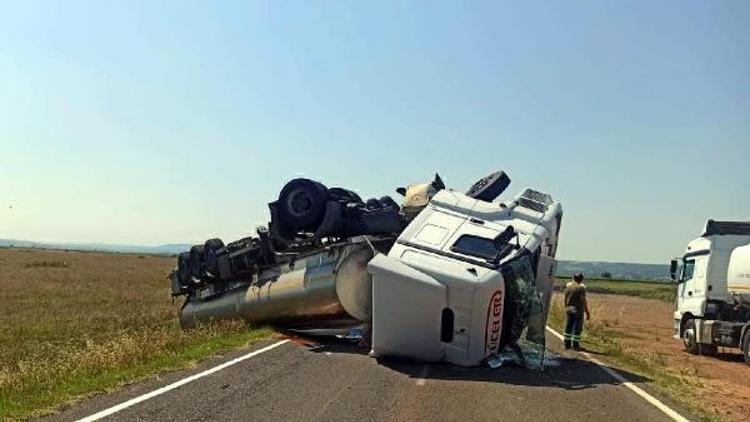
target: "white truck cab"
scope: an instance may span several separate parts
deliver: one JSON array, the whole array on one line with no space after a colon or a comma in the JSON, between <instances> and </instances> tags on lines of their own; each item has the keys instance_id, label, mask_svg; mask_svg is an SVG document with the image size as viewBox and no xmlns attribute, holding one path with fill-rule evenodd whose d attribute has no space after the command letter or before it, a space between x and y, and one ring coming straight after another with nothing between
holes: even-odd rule
<instances>
[{"instance_id":1,"label":"white truck cab","mask_svg":"<svg viewBox=\"0 0 750 422\"><path fill-rule=\"evenodd\" d=\"M387 255L378 253L368 264L368 270L372 275L372 348L376 355L393 355L429 361L444 361L463 366L478 365L502 351L507 346L513 346L525 330L527 340L544 344L544 330L552 289L558 235L562 214L562 207L548 195L528 189L509 205L481 201L451 190L441 190L401 234Z\"/></svg>"},{"instance_id":2,"label":"white truck cab","mask_svg":"<svg viewBox=\"0 0 750 422\"><path fill-rule=\"evenodd\" d=\"M683 340L686 350L690 353L715 353L717 346L738 347L743 351L746 360L750 363L750 332L747 327L750 316L750 221L739 221L723 222L708 220L701 236L688 244L683 256L672 261L671 270L673 280L677 282L677 296L675 307L673 329L674 338Z\"/></svg>"}]
</instances>

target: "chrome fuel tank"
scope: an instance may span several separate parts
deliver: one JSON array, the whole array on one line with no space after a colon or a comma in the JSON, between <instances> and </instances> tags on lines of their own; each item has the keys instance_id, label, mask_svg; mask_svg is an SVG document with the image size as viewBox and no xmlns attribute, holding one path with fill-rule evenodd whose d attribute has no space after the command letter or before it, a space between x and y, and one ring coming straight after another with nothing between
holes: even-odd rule
<instances>
[{"instance_id":1,"label":"chrome fuel tank","mask_svg":"<svg viewBox=\"0 0 750 422\"><path fill-rule=\"evenodd\" d=\"M366 268L374 253L371 247L364 238L356 238L344 244L330 246L326 250L301 257L291 263L285 263L262 272L249 283L202 299L199 294L188 299L181 312L181 324L183 328L193 327L199 323L211 320L242 319L252 323L305 323L316 320L354 319L367 322L371 317L371 277Z\"/></svg>"}]
</instances>

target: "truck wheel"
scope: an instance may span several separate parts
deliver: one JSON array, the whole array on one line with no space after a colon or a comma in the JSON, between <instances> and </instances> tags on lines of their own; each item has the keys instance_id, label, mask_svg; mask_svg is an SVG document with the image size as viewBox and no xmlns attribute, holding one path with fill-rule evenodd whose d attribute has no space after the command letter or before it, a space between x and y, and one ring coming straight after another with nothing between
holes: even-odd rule
<instances>
[{"instance_id":1,"label":"truck wheel","mask_svg":"<svg viewBox=\"0 0 750 422\"><path fill-rule=\"evenodd\" d=\"M332 199L337 200L343 200L349 202L358 203L362 203L362 199L355 192L341 188L335 187L328 189L328 194Z\"/></svg>"},{"instance_id":2,"label":"truck wheel","mask_svg":"<svg viewBox=\"0 0 750 422\"><path fill-rule=\"evenodd\" d=\"M693 319L687 321L685 329L683 333L683 341L686 351L691 354L712 355L717 354L718 350L716 345L701 344L697 342L695 322Z\"/></svg>"},{"instance_id":3,"label":"truck wheel","mask_svg":"<svg viewBox=\"0 0 750 422\"><path fill-rule=\"evenodd\" d=\"M682 336L685 349L688 353L696 355L700 353L700 347L697 342L696 335L696 329L694 320L690 318L687 322Z\"/></svg>"},{"instance_id":4,"label":"truck wheel","mask_svg":"<svg viewBox=\"0 0 750 422\"><path fill-rule=\"evenodd\" d=\"M750 331L746 331L745 335L744 336L742 347L744 359L747 364L750 364Z\"/></svg>"},{"instance_id":5,"label":"truck wheel","mask_svg":"<svg viewBox=\"0 0 750 422\"><path fill-rule=\"evenodd\" d=\"M204 247L209 250L217 250L225 246L222 240L218 238L211 238L213 239L206 240L204 244Z\"/></svg>"},{"instance_id":6,"label":"truck wheel","mask_svg":"<svg viewBox=\"0 0 750 422\"><path fill-rule=\"evenodd\" d=\"M217 251L225 246L223 242L217 238L207 240L204 244L204 253L203 257L205 270L208 277L214 279L218 277L218 266Z\"/></svg>"},{"instance_id":7,"label":"truck wheel","mask_svg":"<svg viewBox=\"0 0 750 422\"><path fill-rule=\"evenodd\" d=\"M191 264L190 261L190 252L181 252L178 257L178 273L181 285L186 285L190 279Z\"/></svg>"},{"instance_id":8,"label":"truck wheel","mask_svg":"<svg viewBox=\"0 0 750 422\"><path fill-rule=\"evenodd\" d=\"M191 281L195 284L200 284L204 275L203 266L203 257L205 249L204 245L196 245L191 247L190 252L190 258L189 260L191 268L190 269Z\"/></svg>"},{"instance_id":9,"label":"truck wheel","mask_svg":"<svg viewBox=\"0 0 750 422\"><path fill-rule=\"evenodd\" d=\"M369 198L365 203L365 208L368 210L374 210L380 208L380 203L377 199L373 198Z\"/></svg>"},{"instance_id":10,"label":"truck wheel","mask_svg":"<svg viewBox=\"0 0 750 422\"><path fill-rule=\"evenodd\" d=\"M285 185L282 190L279 197L279 207L283 224L295 230L299 230L314 231L320 223L326 208L327 192L327 188L323 185L317 182L307 179L300 178L292 180Z\"/></svg>"},{"instance_id":11,"label":"truck wheel","mask_svg":"<svg viewBox=\"0 0 750 422\"><path fill-rule=\"evenodd\" d=\"M496 198L507 188L510 183L509 177L503 171L498 171L487 176L481 179L471 186L466 195L475 199L490 202Z\"/></svg>"}]
</instances>

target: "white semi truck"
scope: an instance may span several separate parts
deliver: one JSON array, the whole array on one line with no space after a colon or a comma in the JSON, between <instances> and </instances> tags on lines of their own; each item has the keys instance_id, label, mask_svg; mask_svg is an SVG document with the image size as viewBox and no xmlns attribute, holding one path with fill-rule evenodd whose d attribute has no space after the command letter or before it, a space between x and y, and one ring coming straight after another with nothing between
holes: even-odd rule
<instances>
[{"instance_id":1,"label":"white semi truck","mask_svg":"<svg viewBox=\"0 0 750 422\"><path fill-rule=\"evenodd\" d=\"M294 179L282 189L279 200L270 204L272 217L269 229L259 229L258 235L227 244L213 238L180 255L177 268L171 274L173 296L187 296L179 317L184 328L217 319L243 319L252 323L269 323L295 331L318 332L363 327L371 337L372 351L379 356L398 356L429 361L444 361L464 366L485 364L505 349L519 351L517 341L523 337L533 343L543 344L562 212L561 206L548 195L527 188L510 203L493 202L511 182L503 172L497 172L477 182L466 194L447 189L437 175L433 182L396 190L407 198L401 207L388 197L363 201L354 192L304 179Z\"/></svg>"},{"instance_id":2,"label":"white semi truck","mask_svg":"<svg viewBox=\"0 0 750 422\"><path fill-rule=\"evenodd\" d=\"M683 256L671 261L671 277L677 284L677 296L674 315L674 338L682 340L687 352L693 354L714 354L719 346L740 349L746 362L750 364L750 221L719 221L709 220L699 238L689 242Z\"/></svg>"}]
</instances>

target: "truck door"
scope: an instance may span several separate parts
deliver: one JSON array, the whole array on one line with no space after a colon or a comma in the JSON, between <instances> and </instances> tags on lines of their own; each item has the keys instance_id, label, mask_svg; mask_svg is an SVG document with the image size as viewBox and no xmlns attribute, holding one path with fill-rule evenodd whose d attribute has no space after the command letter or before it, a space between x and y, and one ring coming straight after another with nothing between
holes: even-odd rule
<instances>
[{"instance_id":1,"label":"truck door","mask_svg":"<svg viewBox=\"0 0 750 422\"><path fill-rule=\"evenodd\" d=\"M708 256L693 256L683 260L683 267L680 278L678 282L678 310L682 313L689 313L695 316L703 316L704 307L706 298L706 278L708 262Z\"/></svg>"},{"instance_id":2,"label":"truck door","mask_svg":"<svg viewBox=\"0 0 750 422\"><path fill-rule=\"evenodd\" d=\"M689 259L683 261L682 269L680 277L678 280L678 309L682 309L684 301L693 295L693 277L695 266L695 259Z\"/></svg>"}]
</instances>

